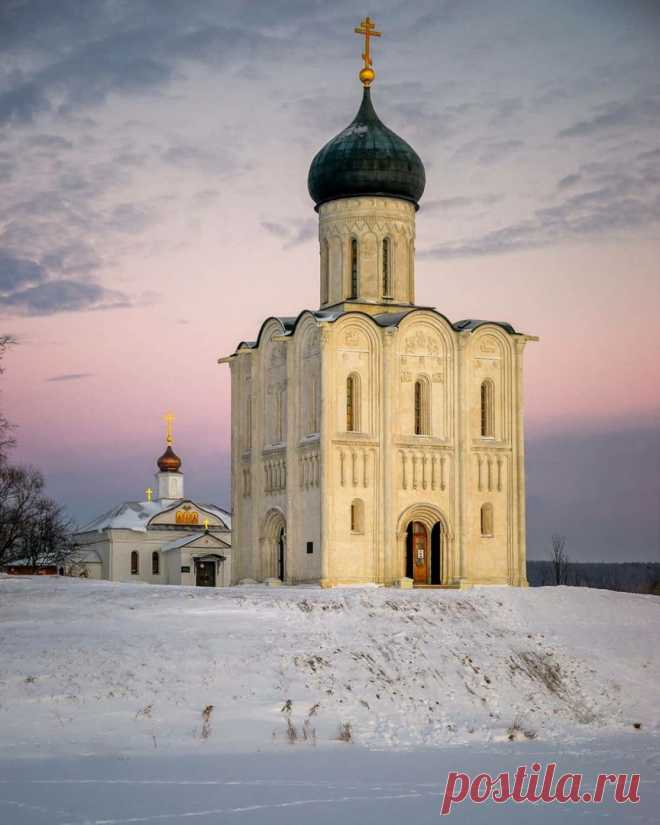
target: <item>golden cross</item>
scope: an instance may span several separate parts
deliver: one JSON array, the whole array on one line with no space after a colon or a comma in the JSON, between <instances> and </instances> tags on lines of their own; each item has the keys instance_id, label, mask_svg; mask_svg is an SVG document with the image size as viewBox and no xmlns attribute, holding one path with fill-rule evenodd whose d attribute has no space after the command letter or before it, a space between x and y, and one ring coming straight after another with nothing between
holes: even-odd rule
<instances>
[{"instance_id":1,"label":"golden cross","mask_svg":"<svg viewBox=\"0 0 660 825\"><path fill-rule=\"evenodd\" d=\"M204 526L206 531L208 531L209 525L209 519L207 518L205 518L203 522Z\"/></svg>"},{"instance_id":2,"label":"golden cross","mask_svg":"<svg viewBox=\"0 0 660 825\"><path fill-rule=\"evenodd\" d=\"M147 497L147 501L150 502L152 501L153 490L149 487L145 490L145 492Z\"/></svg>"},{"instance_id":3,"label":"golden cross","mask_svg":"<svg viewBox=\"0 0 660 825\"><path fill-rule=\"evenodd\" d=\"M173 442L173 422L175 419L174 415L170 412L167 412L164 417L167 425L167 431L166 438L167 444L171 445Z\"/></svg>"},{"instance_id":4,"label":"golden cross","mask_svg":"<svg viewBox=\"0 0 660 825\"><path fill-rule=\"evenodd\" d=\"M370 37L381 37L381 32L375 31L375 24L368 15L361 22L360 26L355 28L354 32L361 35L364 35L365 41L365 50L362 54L365 70L373 66L370 51Z\"/></svg>"}]
</instances>

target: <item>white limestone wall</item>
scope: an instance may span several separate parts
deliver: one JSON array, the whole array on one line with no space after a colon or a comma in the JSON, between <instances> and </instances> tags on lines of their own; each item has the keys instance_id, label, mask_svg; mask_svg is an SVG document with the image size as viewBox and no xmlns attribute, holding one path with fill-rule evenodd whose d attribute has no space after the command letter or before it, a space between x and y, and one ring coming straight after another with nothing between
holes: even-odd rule
<instances>
[{"instance_id":1,"label":"white limestone wall","mask_svg":"<svg viewBox=\"0 0 660 825\"><path fill-rule=\"evenodd\" d=\"M415 207L407 201L383 197L357 197L336 200L323 204L319 209L319 229L321 280L321 306L336 304L349 299L351 292L351 238L358 240L359 299L380 304L389 302L406 304L414 302L414 269ZM383 289L383 241L387 237L390 241L390 294L385 297Z\"/></svg>"}]
</instances>

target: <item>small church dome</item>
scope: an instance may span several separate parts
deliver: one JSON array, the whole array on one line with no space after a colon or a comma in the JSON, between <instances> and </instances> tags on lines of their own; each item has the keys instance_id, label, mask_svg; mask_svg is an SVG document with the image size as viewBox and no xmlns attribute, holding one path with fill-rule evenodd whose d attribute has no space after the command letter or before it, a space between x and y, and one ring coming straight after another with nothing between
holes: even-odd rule
<instances>
[{"instance_id":1,"label":"small church dome","mask_svg":"<svg viewBox=\"0 0 660 825\"><path fill-rule=\"evenodd\" d=\"M324 203L335 199L365 195L376 195L400 198L411 202L417 207L425 187L425 171L421 159L410 145L381 122L372 105L370 89L365 85L362 103L358 112L351 124L325 145L317 154L311 164L308 177L308 188L317 208Z\"/></svg>"},{"instance_id":2,"label":"small church dome","mask_svg":"<svg viewBox=\"0 0 660 825\"><path fill-rule=\"evenodd\" d=\"M179 472L182 462L180 458L176 455L169 443L165 451L157 460L157 466L161 472Z\"/></svg>"}]
</instances>

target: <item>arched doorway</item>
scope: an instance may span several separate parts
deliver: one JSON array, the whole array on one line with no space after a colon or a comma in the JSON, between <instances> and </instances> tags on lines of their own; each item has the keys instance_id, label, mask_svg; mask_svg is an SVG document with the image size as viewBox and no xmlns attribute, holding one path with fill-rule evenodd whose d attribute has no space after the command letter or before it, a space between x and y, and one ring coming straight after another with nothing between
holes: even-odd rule
<instances>
[{"instance_id":1,"label":"arched doorway","mask_svg":"<svg viewBox=\"0 0 660 825\"><path fill-rule=\"evenodd\" d=\"M278 541L277 566L277 576L281 581L285 581L285 567L286 545L286 533L284 527L282 527L279 532Z\"/></svg>"},{"instance_id":2,"label":"arched doorway","mask_svg":"<svg viewBox=\"0 0 660 825\"><path fill-rule=\"evenodd\" d=\"M262 580L272 578L277 578L285 582L287 570L286 520L282 511L278 508L273 508L267 512L264 520L260 539L261 549L260 570L258 576Z\"/></svg>"},{"instance_id":3,"label":"arched doorway","mask_svg":"<svg viewBox=\"0 0 660 825\"><path fill-rule=\"evenodd\" d=\"M410 521L406 531L406 577L413 579L415 584L440 585L443 579L441 546L442 538L442 525L439 520L433 525L430 531L425 524L419 521Z\"/></svg>"},{"instance_id":4,"label":"arched doorway","mask_svg":"<svg viewBox=\"0 0 660 825\"><path fill-rule=\"evenodd\" d=\"M453 579L450 562L450 543L451 539L445 518L433 504L419 504L411 507L402 513L399 519L397 531L399 542L401 564L398 576L404 576L413 580L416 586L449 584Z\"/></svg>"}]
</instances>

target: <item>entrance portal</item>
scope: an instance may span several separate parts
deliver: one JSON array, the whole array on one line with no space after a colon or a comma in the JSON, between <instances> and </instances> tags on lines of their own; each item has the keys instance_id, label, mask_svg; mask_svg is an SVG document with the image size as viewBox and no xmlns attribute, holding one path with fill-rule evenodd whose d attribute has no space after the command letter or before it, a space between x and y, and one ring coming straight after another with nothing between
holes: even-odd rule
<instances>
[{"instance_id":1,"label":"entrance portal","mask_svg":"<svg viewBox=\"0 0 660 825\"><path fill-rule=\"evenodd\" d=\"M196 563L196 582L197 586L216 587L216 563L213 561L198 561Z\"/></svg>"},{"instance_id":2,"label":"entrance portal","mask_svg":"<svg viewBox=\"0 0 660 825\"><path fill-rule=\"evenodd\" d=\"M285 549L286 535L285 530L283 527L280 531L278 539L277 576L281 581L285 581Z\"/></svg>"},{"instance_id":3,"label":"entrance portal","mask_svg":"<svg viewBox=\"0 0 660 825\"><path fill-rule=\"evenodd\" d=\"M412 578L415 585L440 585L442 581L442 526L440 522L436 522L430 530L423 522L415 521L409 523L406 534L406 557L405 574L407 578Z\"/></svg>"}]
</instances>

